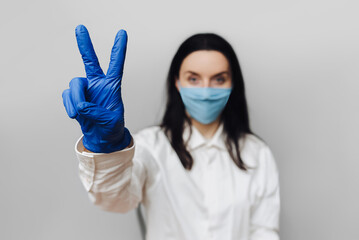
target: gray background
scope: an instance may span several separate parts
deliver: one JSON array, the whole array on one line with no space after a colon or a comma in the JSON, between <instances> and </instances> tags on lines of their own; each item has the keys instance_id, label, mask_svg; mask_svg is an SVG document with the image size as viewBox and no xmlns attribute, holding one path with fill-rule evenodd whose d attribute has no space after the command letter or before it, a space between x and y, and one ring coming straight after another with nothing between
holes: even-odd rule
<instances>
[{"instance_id":1,"label":"gray background","mask_svg":"<svg viewBox=\"0 0 359 240\"><path fill-rule=\"evenodd\" d=\"M74 144L81 133L77 122L68 118L63 107L61 94L73 77L84 76L84 69L76 44L74 30L78 23L88 26L102 67L107 71L108 61L115 34L121 28L128 30L129 40L123 84L127 126L133 132L159 122L164 104L164 83L170 62L180 43L190 35L200 32L215 32L225 37L235 48L242 67L246 85L252 127L272 148L280 170L282 208L281 217L281 238L285 240L339 240L358 240L359 164L358 150L359 122L358 66L359 62L358 2L346 0L300 0L194 1L117 1L105 0L69 1L22 0L18 1L1 1L0 6L1 122L0 127L0 239L32 239L36 240L77 239L140 239L140 234L134 211L124 215L104 212L91 204L78 178Z\"/></svg>"}]
</instances>

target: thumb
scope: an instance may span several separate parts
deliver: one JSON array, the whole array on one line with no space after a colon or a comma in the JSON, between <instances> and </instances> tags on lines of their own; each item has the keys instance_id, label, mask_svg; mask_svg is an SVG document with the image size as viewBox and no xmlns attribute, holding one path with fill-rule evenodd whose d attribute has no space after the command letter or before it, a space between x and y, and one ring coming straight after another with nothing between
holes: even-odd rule
<instances>
[{"instance_id":1,"label":"thumb","mask_svg":"<svg viewBox=\"0 0 359 240\"><path fill-rule=\"evenodd\" d=\"M114 112L100 106L96 104L88 102L79 102L77 106L78 113L82 116L99 124L110 125L113 121L117 116L118 115Z\"/></svg>"},{"instance_id":2,"label":"thumb","mask_svg":"<svg viewBox=\"0 0 359 240\"><path fill-rule=\"evenodd\" d=\"M64 105L67 113L70 118L76 118L77 114L77 113L74 107L71 97L70 89L65 89L62 94L63 102Z\"/></svg>"}]
</instances>

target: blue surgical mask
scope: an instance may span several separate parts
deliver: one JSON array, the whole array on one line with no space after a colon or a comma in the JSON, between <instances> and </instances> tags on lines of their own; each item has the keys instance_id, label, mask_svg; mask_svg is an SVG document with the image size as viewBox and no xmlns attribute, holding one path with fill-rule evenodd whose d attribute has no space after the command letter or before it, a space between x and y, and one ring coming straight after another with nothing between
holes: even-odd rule
<instances>
[{"instance_id":1,"label":"blue surgical mask","mask_svg":"<svg viewBox=\"0 0 359 240\"><path fill-rule=\"evenodd\" d=\"M232 88L214 88L192 87L180 87L180 93L181 97L186 109L190 116L199 122L203 124L207 124L211 123L215 121L224 108L228 100L232 90Z\"/></svg>"}]
</instances>

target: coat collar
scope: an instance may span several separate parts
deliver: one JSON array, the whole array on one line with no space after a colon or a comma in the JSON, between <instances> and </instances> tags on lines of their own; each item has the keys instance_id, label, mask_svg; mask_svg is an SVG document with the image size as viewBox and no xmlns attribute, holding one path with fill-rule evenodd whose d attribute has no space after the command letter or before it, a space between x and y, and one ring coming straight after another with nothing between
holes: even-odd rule
<instances>
[{"instance_id":1,"label":"coat collar","mask_svg":"<svg viewBox=\"0 0 359 240\"><path fill-rule=\"evenodd\" d=\"M215 147L222 150L226 151L227 149L225 143L225 141L223 129L223 124L221 123L215 133L212 137L211 139L206 139L197 129L197 128L192 125L190 126L189 124L185 123L184 132L183 134L184 140L189 151L194 150L198 148L206 146L209 147Z\"/></svg>"}]
</instances>

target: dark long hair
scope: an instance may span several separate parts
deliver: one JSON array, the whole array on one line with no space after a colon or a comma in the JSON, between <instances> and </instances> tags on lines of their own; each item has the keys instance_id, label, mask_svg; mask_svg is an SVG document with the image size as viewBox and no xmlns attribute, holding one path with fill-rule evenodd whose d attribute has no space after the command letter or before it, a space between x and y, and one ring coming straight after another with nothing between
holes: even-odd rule
<instances>
[{"instance_id":1,"label":"dark long hair","mask_svg":"<svg viewBox=\"0 0 359 240\"><path fill-rule=\"evenodd\" d=\"M180 95L175 85L176 78L178 78L181 65L186 56L195 51L202 50L213 50L221 52L227 59L230 65L232 80L232 91L228 101L221 115L221 121L223 124L223 129L226 136L225 144L230 156L238 167L243 170L247 169L240 156L239 139L247 133L252 133L250 129L247 105L246 101L244 83L239 63L236 55L230 44L224 38L212 33L195 34L182 43L175 55L171 63L167 78L167 90L168 98L164 116L162 121L161 126L178 156L184 168L190 170L193 164L193 159L186 147L183 136L184 125L186 121L191 126L191 121L185 112L185 108Z\"/></svg>"}]
</instances>

